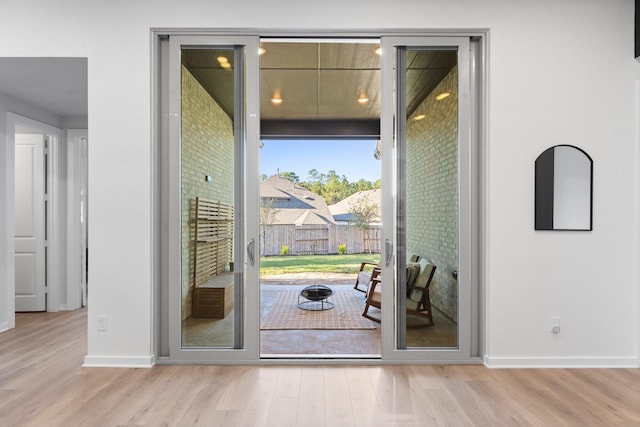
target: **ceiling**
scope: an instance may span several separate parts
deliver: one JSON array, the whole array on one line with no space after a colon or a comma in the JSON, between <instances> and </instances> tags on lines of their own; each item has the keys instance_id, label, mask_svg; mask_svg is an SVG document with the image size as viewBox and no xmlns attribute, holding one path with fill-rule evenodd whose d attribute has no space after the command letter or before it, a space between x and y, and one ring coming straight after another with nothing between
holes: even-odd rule
<instances>
[{"instance_id":1,"label":"ceiling","mask_svg":"<svg viewBox=\"0 0 640 427\"><path fill-rule=\"evenodd\" d=\"M0 92L60 117L77 116L87 116L87 105L88 71L86 58L55 58L51 57L29 58L5 57L0 59Z\"/></svg>"},{"instance_id":2,"label":"ceiling","mask_svg":"<svg viewBox=\"0 0 640 427\"><path fill-rule=\"evenodd\" d=\"M266 42L261 44L264 51L260 58L260 109L263 137L338 136L344 135L377 137L379 133L380 103L380 57L375 51L380 45L371 41L366 43ZM231 118L233 115L233 79L234 59L229 50L183 50L183 64ZM431 50L427 51L410 51L407 55L407 111L410 115L456 64L456 51ZM283 100L279 105L271 102L274 97ZM360 103L357 98L368 98L368 102ZM227 58L219 62L220 57Z\"/></svg>"},{"instance_id":3,"label":"ceiling","mask_svg":"<svg viewBox=\"0 0 640 427\"><path fill-rule=\"evenodd\" d=\"M378 43L373 41L341 43L335 42L277 42L262 42L265 51L260 58L260 104L263 136L367 136L376 137L379 132L380 102L380 56L375 53ZM88 83L86 58L26 58L0 58L0 92L61 117L87 115L87 91ZM229 116L233 118L233 77L234 59L228 50L183 50L183 63ZM455 51L412 51L407 54L407 110L410 115L456 63ZM223 55L228 57L230 69L223 68L216 58ZM284 102L275 106L270 100L277 94ZM368 103L356 102L360 96L370 98Z\"/></svg>"}]
</instances>

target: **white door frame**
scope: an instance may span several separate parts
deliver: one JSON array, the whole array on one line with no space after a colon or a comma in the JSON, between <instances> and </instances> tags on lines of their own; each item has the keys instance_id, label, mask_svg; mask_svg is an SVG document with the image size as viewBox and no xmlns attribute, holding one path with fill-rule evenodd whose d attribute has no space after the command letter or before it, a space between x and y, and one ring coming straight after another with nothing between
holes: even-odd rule
<instances>
[{"instance_id":1,"label":"white door frame","mask_svg":"<svg viewBox=\"0 0 640 427\"><path fill-rule=\"evenodd\" d=\"M87 151L88 130L84 129L68 129L67 134L67 259L66 269L67 273L66 288L67 295L66 300L66 310L74 310L86 305L87 281L86 273L87 261L86 255L87 243Z\"/></svg>"}]
</instances>

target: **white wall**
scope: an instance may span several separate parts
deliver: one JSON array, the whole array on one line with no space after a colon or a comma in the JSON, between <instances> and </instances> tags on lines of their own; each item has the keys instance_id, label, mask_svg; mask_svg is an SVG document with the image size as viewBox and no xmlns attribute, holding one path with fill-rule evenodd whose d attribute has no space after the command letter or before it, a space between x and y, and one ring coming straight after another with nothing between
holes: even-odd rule
<instances>
[{"instance_id":1,"label":"white wall","mask_svg":"<svg viewBox=\"0 0 640 427\"><path fill-rule=\"evenodd\" d=\"M640 66L633 58L633 0L577 0L521 2L506 0L406 0L402 2L371 0L304 2L291 0L227 2L175 1L102 2L68 1L54 5L45 0L30 0L6 6L0 16L0 56L88 56L89 78L89 172L91 222L89 330L88 363L145 365L151 362L151 331L150 156L150 27L322 29L419 28L490 28L490 61L487 225L487 363L491 365L620 365L638 363L639 322L638 317L638 144L635 82L640 79ZM594 160L594 232L534 232L533 227L533 162L541 151L558 143L581 146ZM109 315L109 331L96 333L95 315ZM550 334L549 316L560 316L562 329L560 336ZM69 25L51 26L50 22L73 22Z\"/></svg>"}]
</instances>

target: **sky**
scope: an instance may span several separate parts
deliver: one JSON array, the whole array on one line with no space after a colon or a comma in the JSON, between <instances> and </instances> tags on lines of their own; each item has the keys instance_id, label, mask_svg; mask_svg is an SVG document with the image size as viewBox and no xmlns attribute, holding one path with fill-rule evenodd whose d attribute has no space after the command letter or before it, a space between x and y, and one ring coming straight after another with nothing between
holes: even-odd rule
<instances>
[{"instance_id":1,"label":"sky","mask_svg":"<svg viewBox=\"0 0 640 427\"><path fill-rule=\"evenodd\" d=\"M330 170L334 170L340 176L345 175L350 183L362 179L373 181L380 179L381 162L374 158L376 140L264 140L264 145L260 150L260 174L273 175L279 172L293 172L297 174L301 181L306 181L310 170L315 169L320 173L326 173Z\"/></svg>"}]
</instances>

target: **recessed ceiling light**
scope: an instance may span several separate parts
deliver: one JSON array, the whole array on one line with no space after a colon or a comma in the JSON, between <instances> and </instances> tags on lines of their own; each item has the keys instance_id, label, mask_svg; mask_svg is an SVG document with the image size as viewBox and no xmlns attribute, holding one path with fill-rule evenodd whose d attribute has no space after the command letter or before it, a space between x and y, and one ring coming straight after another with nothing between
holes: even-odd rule
<instances>
[{"instance_id":1,"label":"recessed ceiling light","mask_svg":"<svg viewBox=\"0 0 640 427\"><path fill-rule=\"evenodd\" d=\"M364 94L361 94L359 98L358 97L357 102L361 104L365 104L369 102L369 98Z\"/></svg>"},{"instance_id":2,"label":"recessed ceiling light","mask_svg":"<svg viewBox=\"0 0 640 427\"><path fill-rule=\"evenodd\" d=\"M419 121L419 120L423 120L426 116L425 114L421 114L414 116L414 120Z\"/></svg>"},{"instance_id":3,"label":"recessed ceiling light","mask_svg":"<svg viewBox=\"0 0 640 427\"><path fill-rule=\"evenodd\" d=\"M443 92L436 96L436 100L440 101L450 96L450 93L448 92Z\"/></svg>"},{"instance_id":4,"label":"recessed ceiling light","mask_svg":"<svg viewBox=\"0 0 640 427\"><path fill-rule=\"evenodd\" d=\"M221 55L216 58L221 68L225 69L229 69L231 68L231 64L228 59L227 57Z\"/></svg>"}]
</instances>

